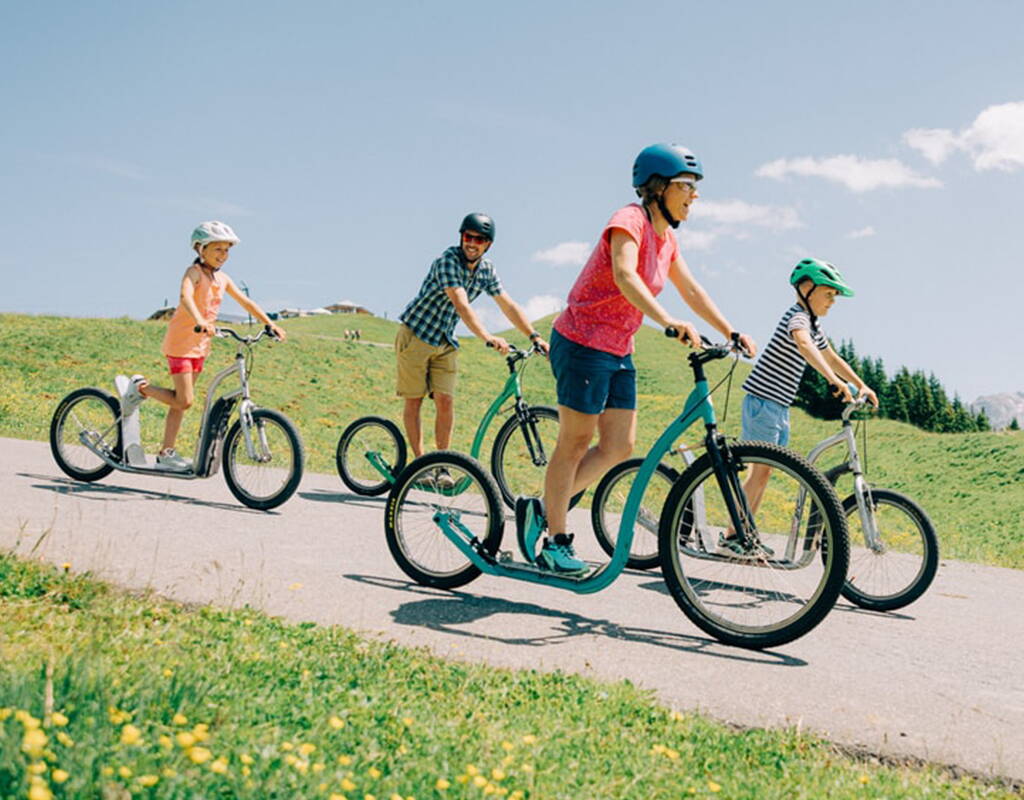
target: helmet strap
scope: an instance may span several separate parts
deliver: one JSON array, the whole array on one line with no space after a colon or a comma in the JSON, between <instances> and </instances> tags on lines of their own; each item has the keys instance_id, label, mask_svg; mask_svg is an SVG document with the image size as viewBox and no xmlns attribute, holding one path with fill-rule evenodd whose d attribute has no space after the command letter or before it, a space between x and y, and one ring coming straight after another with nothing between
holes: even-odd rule
<instances>
[{"instance_id":1,"label":"helmet strap","mask_svg":"<svg viewBox=\"0 0 1024 800\"><path fill-rule=\"evenodd\" d=\"M679 228L680 220L675 219L669 211L665 203L664 204L663 194L660 194L657 199L658 207L661 213L670 226L674 229Z\"/></svg>"},{"instance_id":2,"label":"helmet strap","mask_svg":"<svg viewBox=\"0 0 1024 800\"><path fill-rule=\"evenodd\" d=\"M815 333L819 331L818 324L818 318L814 313L811 307L810 298L813 293L818 286L818 284L813 284L811 289L804 295L798 288L797 292L803 302L805 308L810 318L812 329Z\"/></svg>"}]
</instances>

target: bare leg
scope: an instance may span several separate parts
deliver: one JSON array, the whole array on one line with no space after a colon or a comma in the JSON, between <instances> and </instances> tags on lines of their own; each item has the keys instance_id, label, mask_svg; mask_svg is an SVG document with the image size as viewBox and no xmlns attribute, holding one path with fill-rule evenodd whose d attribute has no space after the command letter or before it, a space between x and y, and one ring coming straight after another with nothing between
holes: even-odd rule
<instances>
[{"instance_id":1,"label":"bare leg","mask_svg":"<svg viewBox=\"0 0 1024 800\"><path fill-rule=\"evenodd\" d=\"M743 489L747 497L749 507L752 513L756 513L762 501L765 490L770 478L772 468L762 464L752 464L750 474L744 484Z\"/></svg>"},{"instance_id":2,"label":"bare leg","mask_svg":"<svg viewBox=\"0 0 1024 800\"><path fill-rule=\"evenodd\" d=\"M423 453L422 435L420 414L423 398L405 398L403 412L403 421L407 437L414 456L419 458Z\"/></svg>"},{"instance_id":3,"label":"bare leg","mask_svg":"<svg viewBox=\"0 0 1024 800\"><path fill-rule=\"evenodd\" d=\"M194 373L178 373L171 376L174 383L174 390L146 385L141 391L144 396L164 403L169 406L166 420L161 452L174 448L185 412L194 403L194 385L195 377Z\"/></svg>"},{"instance_id":4,"label":"bare leg","mask_svg":"<svg viewBox=\"0 0 1024 800\"><path fill-rule=\"evenodd\" d=\"M436 408L435 429L435 441L437 449L444 450L450 448L452 434L454 426L454 399L452 395L438 392L434 392L434 400Z\"/></svg>"},{"instance_id":5,"label":"bare leg","mask_svg":"<svg viewBox=\"0 0 1024 800\"><path fill-rule=\"evenodd\" d=\"M571 497L597 479L610 467L629 456L635 436L636 412L632 410L610 409L599 415L585 414L559 405L559 436L545 475L545 510L550 534L566 532L566 518ZM600 434L597 446L589 447L595 430Z\"/></svg>"}]
</instances>

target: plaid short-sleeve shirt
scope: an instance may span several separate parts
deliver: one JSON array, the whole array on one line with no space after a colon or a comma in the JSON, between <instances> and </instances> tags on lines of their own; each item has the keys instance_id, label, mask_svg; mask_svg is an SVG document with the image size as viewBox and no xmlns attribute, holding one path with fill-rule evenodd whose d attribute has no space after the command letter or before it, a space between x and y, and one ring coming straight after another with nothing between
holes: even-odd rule
<instances>
[{"instance_id":1,"label":"plaid short-sleeve shirt","mask_svg":"<svg viewBox=\"0 0 1024 800\"><path fill-rule=\"evenodd\" d=\"M433 262L417 296L409 303L399 318L421 340L433 346L439 346L447 341L456 347L460 346L454 330L459 318L456 310L444 289L463 287L470 303L485 290L490 296L501 294L503 290L492 261L486 258L481 259L474 270L466 268L460 246L452 246Z\"/></svg>"}]
</instances>

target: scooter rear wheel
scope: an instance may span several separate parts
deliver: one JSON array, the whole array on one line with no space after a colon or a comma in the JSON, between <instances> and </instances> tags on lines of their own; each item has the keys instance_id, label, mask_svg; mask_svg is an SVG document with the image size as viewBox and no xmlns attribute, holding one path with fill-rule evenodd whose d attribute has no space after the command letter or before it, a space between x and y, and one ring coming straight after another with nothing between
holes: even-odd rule
<instances>
[{"instance_id":1,"label":"scooter rear wheel","mask_svg":"<svg viewBox=\"0 0 1024 800\"><path fill-rule=\"evenodd\" d=\"M73 391L62 400L53 415L50 428L50 447L55 460L64 473L77 480L87 482L101 480L112 472L113 468L84 445L82 435L87 436L94 445L107 450L112 458L119 461L122 456L122 445L120 425L120 403L109 393L98 388L86 387Z\"/></svg>"}]
</instances>

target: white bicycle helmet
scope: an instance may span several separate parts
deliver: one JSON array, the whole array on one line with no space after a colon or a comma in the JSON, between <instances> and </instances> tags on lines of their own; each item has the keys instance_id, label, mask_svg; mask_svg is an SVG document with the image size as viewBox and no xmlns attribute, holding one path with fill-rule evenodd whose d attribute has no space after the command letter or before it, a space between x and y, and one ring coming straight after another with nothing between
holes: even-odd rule
<instances>
[{"instance_id":1,"label":"white bicycle helmet","mask_svg":"<svg viewBox=\"0 0 1024 800\"><path fill-rule=\"evenodd\" d=\"M195 228L191 235L191 248L201 251L203 247L214 242L228 242L233 245L238 244L240 240L229 225L216 220L203 222Z\"/></svg>"}]
</instances>

